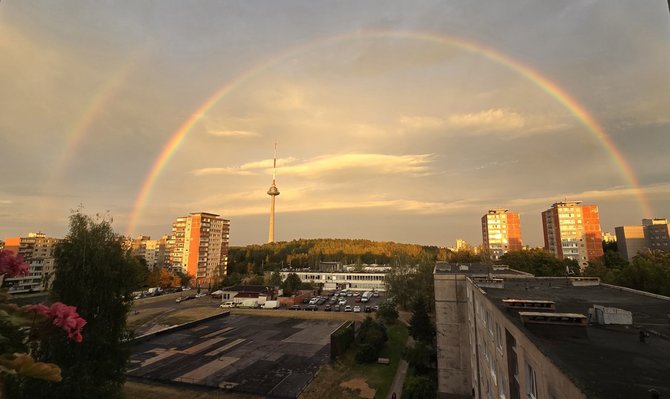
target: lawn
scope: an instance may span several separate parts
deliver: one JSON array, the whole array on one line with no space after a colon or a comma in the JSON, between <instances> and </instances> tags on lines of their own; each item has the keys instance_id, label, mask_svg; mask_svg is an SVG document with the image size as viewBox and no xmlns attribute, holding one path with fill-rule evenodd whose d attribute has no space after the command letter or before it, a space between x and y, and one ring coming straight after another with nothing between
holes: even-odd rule
<instances>
[{"instance_id":1,"label":"lawn","mask_svg":"<svg viewBox=\"0 0 670 399\"><path fill-rule=\"evenodd\" d=\"M374 398L382 399L386 398L393 381L408 335L407 327L401 323L397 323L388 328L389 339L380 357L386 357L390 359L390 365L368 364L358 364L355 360L356 346L352 345L348 351L334 362L323 366L313 381L299 398L306 399L320 399L325 397L334 398L360 398L359 393L343 387L340 384L359 379L364 380L371 389L376 390Z\"/></svg>"},{"instance_id":2,"label":"lawn","mask_svg":"<svg viewBox=\"0 0 670 399\"><path fill-rule=\"evenodd\" d=\"M208 390L156 383L144 383L129 380L124 385L122 395L122 399L164 399L168 398L191 399L254 399L259 398L257 396Z\"/></svg>"}]
</instances>

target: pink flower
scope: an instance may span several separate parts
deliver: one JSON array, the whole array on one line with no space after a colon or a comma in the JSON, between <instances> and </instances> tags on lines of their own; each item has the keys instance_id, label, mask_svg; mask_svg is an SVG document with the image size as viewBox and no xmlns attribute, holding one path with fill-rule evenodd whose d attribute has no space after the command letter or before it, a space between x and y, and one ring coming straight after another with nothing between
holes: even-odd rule
<instances>
[{"instance_id":1,"label":"pink flower","mask_svg":"<svg viewBox=\"0 0 670 399\"><path fill-rule=\"evenodd\" d=\"M28 272L29 268L28 264L24 262L23 256L19 255L14 255L11 251L7 250L0 250L0 275L6 275L9 277L23 276Z\"/></svg>"},{"instance_id":2,"label":"pink flower","mask_svg":"<svg viewBox=\"0 0 670 399\"><path fill-rule=\"evenodd\" d=\"M81 330L85 326L86 322L76 311L76 307L66 305L60 302L57 302L52 304L50 308L42 304L34 305L30 306L32 311L43 314L53 319L53 324L67 332L69 338L77 342L82 342L83 338L81 334Z\"/></svg>"},{"instance_id":3,"label":"pink flower","mask_svg":"<svg viewBox=\"0 0 670 399\"><path fill-rule=\"evenodd\" d=\"M53 324L61 328L68 333L68 337L78 342L82 341L81 331L86 322L76 311L76 307L66 305L57 301L51 307L50 312L53 318Z\"/></svg>"}]
</instances>

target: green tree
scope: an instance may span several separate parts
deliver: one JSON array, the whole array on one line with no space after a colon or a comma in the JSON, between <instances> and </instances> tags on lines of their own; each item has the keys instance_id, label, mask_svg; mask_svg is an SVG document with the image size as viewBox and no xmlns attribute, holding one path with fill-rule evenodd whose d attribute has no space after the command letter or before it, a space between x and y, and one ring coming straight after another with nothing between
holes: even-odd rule
<instances>
[{"instance_id":1,"label":"green tree","mask_svg":"<svg viewBox=\"0 0 670 399\"><path fill-rule=\"evenodd\" d=\"M387 301L381 304L377 312L378 317L382 319L385 323L389 324L395 322L398 318L399 314L395 303Z\"/></svg>"},{"instance_id":2,"label":"green tree","mask_svg":"<svg viewBox=\"0 0 670 399\"><path fill-rule=\"evenodd\" d=\"M413 311L410 321L410 334L415 340L423 342L429 345L432 345L435 334L435 327L432 322L428 310L428 305L423 296L419 296L412 305Z\"/></svg>"},{"instance_id":3,"label":"green tree","mask_svg":"<svg viewBox=\"0 0 670 399\"><path fill-rule=\"evenodd\" d=\"M59 383L50 383L34 380L27 381L20 391L23 398L46 398L57 399L120 398L129 352L127 341L126 318L132 299L131 294L136 276L132 274L137 270L137 261L123 250L122 237L114 233L109 222L105 220L97 221L79 212L70 216L70 232L55 248L55 275L51 293L51 299L76 306L78 313L88 321L82 332L83 342L73 344L63 337L44 340L37 351L39 359L59 364L62 369L63 380Z\"/></svg>"},{"instance_id":4,"label":"green tree","mask_svg":"<svg viewBox=\"0 0 670 399\"><path fill-rule=\"evenodd\" d=\"M539 277L545 277L550 276L557 277L569 275L567 269L569 269L571 274L579 274L579 267L576 261L568 259L558 259L549 252L543 249L532 249L521 251L510 251L502 256L500 262L509 266L514 269L530 273Z\"/></svg>"},{"instance_id":5,"label":"green tree","mask_svg":"<svg viewBox=\"0 0 670 399\"><path fill-rule=\"evenodd\" d=\"M376 361L388 338L386 327L381 323L368 316L360 326L357 338L358 348L356 356L356 361L360 363L367 363Z\"/></svg>"},{"instance_id":6,"label":"green tree","mask_svg":"<svg viewBox=\"0 0 670 399\"><path fill-rule=\"evenodd\" d=\"M268 280L268 285L274 286L276 287L280 287L282 283L281 275L278 270L275 270L270 276Z\"/></svg>"},{"instance_id":7,"label":"green tree","mask_svg":"<svg viewBox=\"0 0 670 399\"><path fill-rule=\"evenodd\" d=\"M403 386L402 399L413 399L436 398L436 389L435 382L426 376L408 376Z\"/></svg>"},{"instance_id":8,"label":"green tree","mask_svg":"<svg viewBox=\"0 0 670 399\"><path fill-rule=\"evenodd\" d=\"M298 291L301 288L302 282L298 275L295 273L289 273L287 277L282 284L282 287L284 291L285 295L291 295Z\"/></svg>"}]
</instances>

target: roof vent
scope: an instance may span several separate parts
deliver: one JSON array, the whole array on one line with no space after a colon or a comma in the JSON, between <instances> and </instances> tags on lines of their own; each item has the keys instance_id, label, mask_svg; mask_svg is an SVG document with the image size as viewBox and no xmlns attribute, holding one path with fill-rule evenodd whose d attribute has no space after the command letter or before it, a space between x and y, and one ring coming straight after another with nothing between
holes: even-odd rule
<instances>
[{"instance_id":1,"label":"roof vent","mask_svg":"<svg viewBox=\"0 0 670 399\"><path fill-rule=\"evenodd\" d=\"M582 314L570 313L558 313L536 312L519 312L521 319L524 324L542 324L578 326L587 326L588 320L586 316Z\"/></svg>"},{"instance_id":2,"label":"roof vent","mask_svg":"<svg viewBox=\"0 0 670 399\"><path fill-rule=\"evenodd\" d=\"M474 276L470 278L481 288L504 288L504 281L502 278L488 277L478 277Z\"/></svg>"},{"instance_id":3,"label":"roof vent","mask_svg":"<svg viewBox=\"0 0 670 399\"><path fill-rule=\"evenodd\" d=\"M632 325L632 312L621 309L612 307L607 307L594 304L592 308L589 309L589 317L590 321L601 325Z\"/></svg>"},{"instance_id":4,"label":"roof vent","mask_svg":"<svg viewBox=\"0 0 670 399\"><path fill-rule=\"evenodd\" d=\"M459 265L459 271L467 271L469 270L469 266L467 265Z\"/></svg>"},{"instance_id":5,"label":"roof vent","mask_svg":"<svg viewBox=\"0 0 670 399\"><path fill-rule=\"evenodd\" d=\"M520 310L527 309L532 310L553 311L557 308L554 301L544 300L522 299L503 299L502 301L505 306L509 309L515 309Z\"/></svg>"},{"instance_id":6,"label":"roof vent","mask_svg":"<svg viewBox=\"0 0 670 399\"><path fill-rule=\"evenodd\" d=\"M571 277L570 280L572 286L596 286L600 285L600 279L597 277Z\"/></svg>"}]
</instances>

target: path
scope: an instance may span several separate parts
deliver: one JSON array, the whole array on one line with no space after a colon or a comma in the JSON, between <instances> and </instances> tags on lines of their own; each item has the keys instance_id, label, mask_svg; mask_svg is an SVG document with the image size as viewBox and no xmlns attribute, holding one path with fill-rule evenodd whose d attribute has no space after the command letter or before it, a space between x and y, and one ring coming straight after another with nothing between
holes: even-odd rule
<instances>
[{"instance_id":1,"label":"path","mask_svg":"<svg viewBox=\"0 0 670 399\"><path fill-rule=\"evenodd\" d=\"M396 399L400 399L408 367L408 364L406 360L401 358L390 390L388 394L387 399L392 399L393 393L396 392ZM399 320L409 326L409 321L411 317L411 312L401 311L399 313ZM410 335L406 342L406 347L414 347L414 340Z\"/></svg>"}]
</instances>

